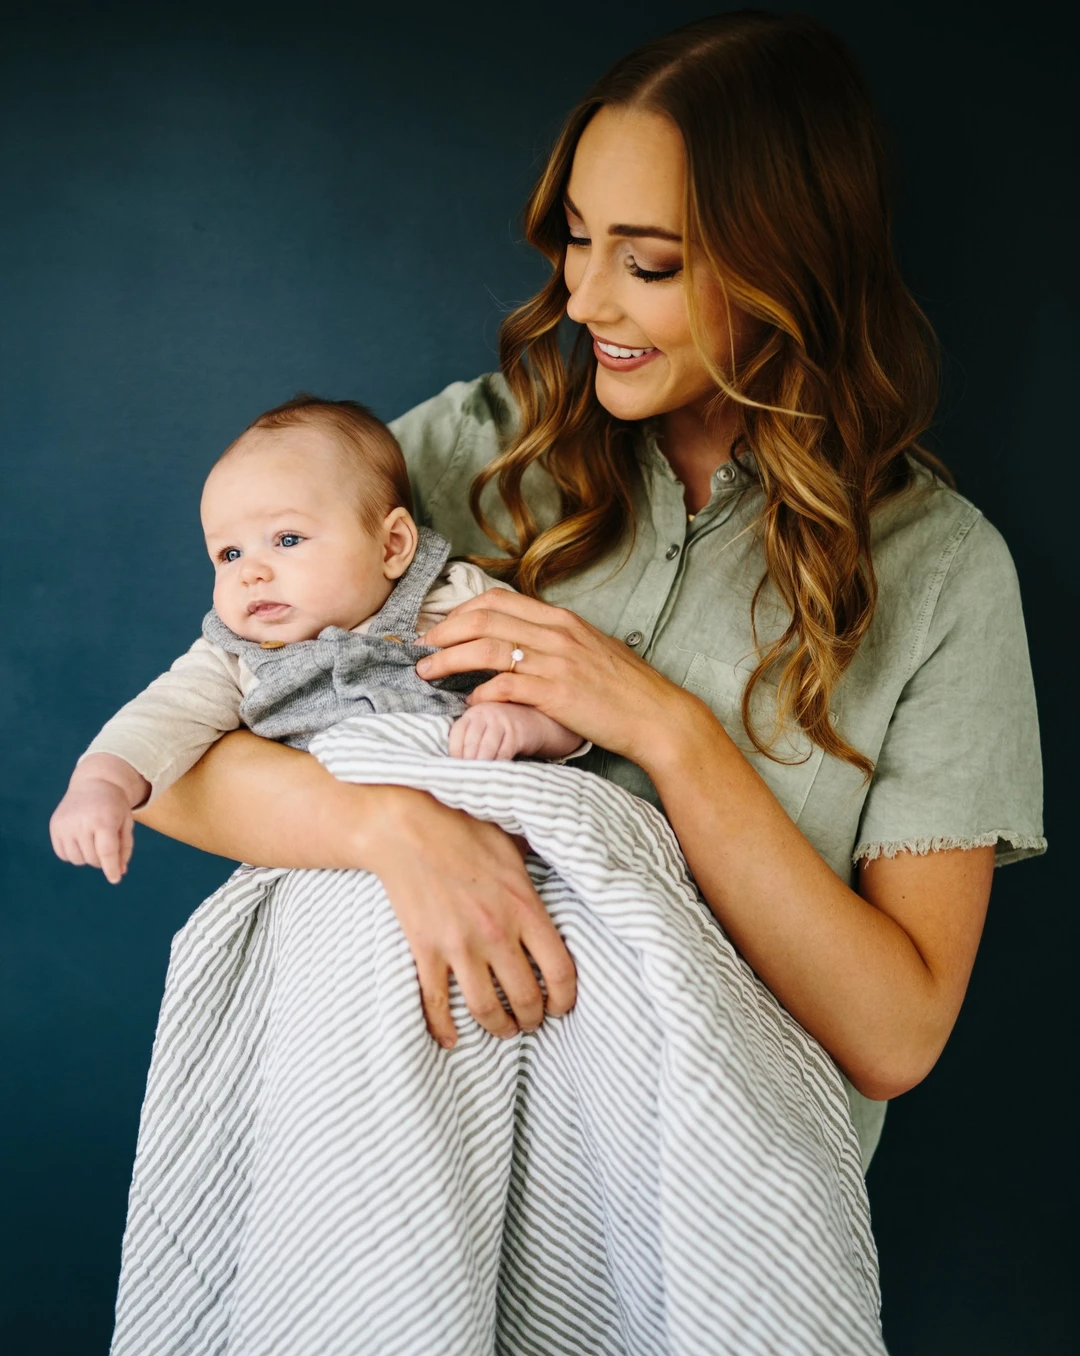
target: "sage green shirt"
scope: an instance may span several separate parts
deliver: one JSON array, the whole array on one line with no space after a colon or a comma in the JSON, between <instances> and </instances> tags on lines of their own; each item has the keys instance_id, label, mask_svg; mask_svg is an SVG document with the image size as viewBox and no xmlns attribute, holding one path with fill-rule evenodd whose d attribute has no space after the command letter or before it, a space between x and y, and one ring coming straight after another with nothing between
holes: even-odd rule
<instances>
[{"instance_id":1,"label":"sage green shirt","mask_svg":"<svg viewBox=\"0 0 1080 1356\"><path fill-rule=\"evenodd\" d=\"M876 511L871 544L880 596L871 628L835 694L832 711L843 736L876 763L869 785L856 769L815 747L798 727L784 729L773 749L785 763L759 755L747 741L740 714L741 692L754 665L750 602L765 569L761 543L751 525L763 503L753 467L725 461L712 475L710 502L688 522L682 487L646 423L636 446L642 472L636 505L636 538L580 574L546 589L546 600L572 609L604 633L619 637L665 676L705 700L809 841L842 879L852 883L859 858L994 844L999 865L1045 851L1041 820L1042 774L1035 701L1017 578L1002 536L972 504L917 465L917 485ZM497 374L452 385L391 424L406 454L419 520L450 539L453 555L500 554L471 517L466 493L473 476L499 453L517 417L505 381ZM596 747L580 764L658 805L655 789L639 766ZM853 1119L867 1165L879 1138L886 1104L868 1100L848 1084ZM534 463L522 482L529 505L542 526L557 520L555 483ZM783 633L783 610L770 588L757 612L762 641ZM512 538L512 523L493 485L487 486L482 503L492 522ZM759 731L772 728L776 690L762 683L756 695Z\"/></svg>"}]
</instances>

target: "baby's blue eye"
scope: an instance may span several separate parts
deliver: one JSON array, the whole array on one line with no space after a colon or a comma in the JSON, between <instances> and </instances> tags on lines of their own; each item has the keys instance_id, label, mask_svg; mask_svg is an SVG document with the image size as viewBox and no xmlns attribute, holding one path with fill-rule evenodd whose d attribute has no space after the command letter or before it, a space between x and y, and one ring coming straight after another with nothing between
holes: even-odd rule
<instances>
[{"instance_id":1,"label":"baby's blue eye","mask_svg":"<svg viewBox=\"0 0 1080 1356\"><path fill-rule=\"evenodd\" d=\"M242 553L238 548L227 548L220 553L220 558L223 563L232 563L240 558Z\"/></svg>"},{"instance_id":2,"label":"baby's blue eye","mask_svg":"<svg viewBox=\"0 0 1080 1356\"><path fill-rule=\"evenodd\" d=\"M304 539L301 535L294 533L282 533L279 539L280 545L285 547L289 547L297 544Z\"/></svg>"}]
</instances>

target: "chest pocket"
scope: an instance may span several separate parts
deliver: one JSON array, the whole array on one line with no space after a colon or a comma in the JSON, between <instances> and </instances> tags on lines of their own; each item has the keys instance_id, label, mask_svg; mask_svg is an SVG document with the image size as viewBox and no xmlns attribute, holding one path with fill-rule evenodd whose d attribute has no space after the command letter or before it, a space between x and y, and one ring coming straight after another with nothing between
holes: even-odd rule
<instances>
[{"instance_id":1,"label":"chest pocket","mask_svg":"<svg viewBox=\"0 0 1080 1356\"><path fill-rule=\"evenodd\" d=\"M793 822L798 822L823 759L823 749L813 743L802 729L792 722L781 729L771 747L774 754L785 761L779 762L758 752L749 739L742 721L741 710L742 693L751 671L747 666L737 666L698 652L690 664L683 686L708 704L734 742L766 783ZM758 684L750 704L758 736L767 742L775 726L778 692L774 684L764 681Z\"/></svg>"}]
</instances>

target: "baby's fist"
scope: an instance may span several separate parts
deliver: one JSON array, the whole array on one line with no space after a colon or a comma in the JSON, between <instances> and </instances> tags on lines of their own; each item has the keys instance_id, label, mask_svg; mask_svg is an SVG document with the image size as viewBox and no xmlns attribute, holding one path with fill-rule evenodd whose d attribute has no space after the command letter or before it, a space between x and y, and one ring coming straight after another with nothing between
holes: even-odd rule
<instances>
[{"instance_id":1,"label":"baby's fist","mask_svg":"<svg viewBox=\"0 0 1080 1356\"><path fill-rule=\"evenodd\" d=\"M69 788L50 820L50 838L57 857L76 865L91 865L101 869L110 883L118 884L126 870L133 849L133 818L131 810L131 796L123 787L108 779L90 776L78 776L78 770Z\"/></svg>"},{"instance_id":2,"label":"baby's fist","mask_svg":"<svg viewBox=\"0 0 1080 1356\"><path fill-rule=\"evenodd\" d=\"M484 702L468 708L450 729L449 751L452 756L468 759L509 760L519 755L540 755L546 757L562 757L579 747L582 741L579 737L533 707L510 703Z\"/></svg>"}]
</instances>

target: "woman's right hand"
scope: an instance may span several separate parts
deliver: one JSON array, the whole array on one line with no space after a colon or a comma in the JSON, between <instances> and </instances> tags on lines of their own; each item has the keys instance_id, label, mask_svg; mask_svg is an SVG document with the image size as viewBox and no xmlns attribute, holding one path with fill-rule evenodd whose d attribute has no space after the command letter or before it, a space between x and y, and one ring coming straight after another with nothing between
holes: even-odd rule
<instances>
[{"instance_id":1,"label":"woman's right hand","mask_svg":"<svg viewBox=\"0 0 1080 1356\"><path fill-rule=\"evenodd\" d=\"M576 995L576 972L572 959L531 882L518 841L497 826L446 806L427 793L413 790L384 798L377 832L367 835L364 866L379 876L411 948L417 969L425 1016L432 1035L447 1049L456 1044L457 1032L449 1008L449 975L454 974L470 1011L482 1027L502 1038L538 1028L545 1015L561 1016L572 1008ZM543 977L546 1000L529 961L531 956ZM496 978L514 1016L508 1013L495 990Z\"/></svg>"}]
</instances>

